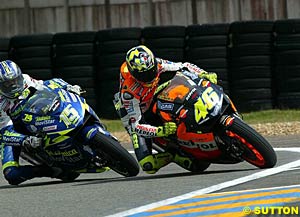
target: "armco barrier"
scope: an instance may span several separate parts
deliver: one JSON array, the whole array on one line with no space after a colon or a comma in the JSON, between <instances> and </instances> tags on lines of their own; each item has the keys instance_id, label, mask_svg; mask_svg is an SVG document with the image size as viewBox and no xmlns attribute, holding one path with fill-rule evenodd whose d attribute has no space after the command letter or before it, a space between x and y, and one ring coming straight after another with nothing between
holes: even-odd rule
<instances>
[{"instance_id":1,"label":"armco barrier","mask_svg":"<svg viewBox=\"0 0 300 217\"><path fill-rule=\"evenodd\" d=\"M78 83L89 91L88 99L100 117L110 119L117 118L112 102L113 93L118 90L119 80L119 66L125 59L126 50L139 44L145 44L159 57L164 57L172 61L185 61L193 63L208 70L217 72L226 92L232 97L239 111L243 112L276 108L300 108L300 19L268 21L243 21L224 24L209 24L185 26L152 26L141 28L136 27L107 29L96 32L77 32L50 34L42 34L22 36L15 36L10 39L0 37L0 57L2 61L8 57L18 63L25 73L43 79L47 79L51 77L63 77L73 84Z\"/></svg>"}]
</instances>

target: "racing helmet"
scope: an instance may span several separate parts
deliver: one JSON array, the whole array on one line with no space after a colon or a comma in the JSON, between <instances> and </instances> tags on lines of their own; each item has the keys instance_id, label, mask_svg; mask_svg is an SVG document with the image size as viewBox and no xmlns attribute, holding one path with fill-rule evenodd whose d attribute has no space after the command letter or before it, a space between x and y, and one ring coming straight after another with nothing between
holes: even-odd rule
<instances>
[{"instance_id":1,"label":"racing helmet","mask_svg":"<svg viewBox=\"0 0 300 217\"><path fill-rule=\"evenodd\" d=\"M21 70L18 66L17 64L12 61L8 60L6 60L0 62L0 94L4 95L5 97L13 99L14 98L18 98L16 97L20 96L24 89L24 79Z\"/></svg>"},{"instance_id":2,"label":"racing helmet","mask_svg":"<svg viewBox=\"0 0 300 217\"><path fill-rule=\"evenodd\" d=\"M154 81L158 74L157 63L156 59L150 49L143 45L142 45L131 48L127 53L126 56L126 61L127 67L131 75L138 81L145 83L151 83Z\"/></svg>"}]
</instances>

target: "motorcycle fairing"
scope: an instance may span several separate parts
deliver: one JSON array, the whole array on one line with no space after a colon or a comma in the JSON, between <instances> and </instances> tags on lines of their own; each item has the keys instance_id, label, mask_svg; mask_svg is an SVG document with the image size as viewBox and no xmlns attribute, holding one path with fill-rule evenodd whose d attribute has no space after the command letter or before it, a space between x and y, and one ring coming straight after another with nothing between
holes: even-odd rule
<instances>
[{"instance_id":1,"label":"motorcycle fairing","mask_svg":"<svg viewBox=\"0 0 300 217\"><path fill-rule=\"evenodd\" d=\"M219 86L215 85L208 81L200 78L192 80L186 76L178 72L173 79L161 85L158 89L156 99L157 99L152 109L153 113L159 115L163 122L172 121L177 123L177 127L176 142L182 150L193 155L196 159L204 159L208 160L212 159L216 159L221 155L221 151L218 147L211 129L218 118L222 108L223 97L223 93Z\"/></svg>"},{"instance_id":2,"label":"motorcycle fairing","mask_svg":"<svg viewBox=\"0 0 300 217\"><path fill-rule=\"evenodd\" d=\"M44 132L61 132L70 131L83 123L83 119L85 112L85 110L78 96L77 96L62 89L49 90L45 88L46 89L41 90L37 90L34 95L23 101L21 106L22 108L21 119L24 124L30 132L36 134L40 134ZM57 92L56 94L52 92L51 91Z\"/></svg>"},{"instance_id":3,"label":"motorcycle fairing","mask_svg":"<svg viewBox=\"0 0 300 217\"><path fill-rule=\"evenodd\" d=\"M214 118L219 114L222 107L223 94L216 84L215 85L204 79L192 80L178 72L173 79L161 85L157 94L157 103L154 104L153 108L153 112L161 117L165 121L183 122L187 123L187 129L191 128L195 129L195 127L199 129L199 131L204 130L205 132L210 130L211 124L208 123L207 126L203 126L203 123Z\"/></svg>"},{"instance_id":4,"label":"motorcycle fairing","mask_svg":"<svg viewBox=\"0 0 300 217\"><path fill-rule=\"evenodd\" d=\"M215 140L214 135L212 132L206 133L188 132L186 126L186 124L182 122L178 125L177 134L178 143L180 146L180 148L187 152L192 154L195 158L200 159L211 159L219 157L221 153Z\"/></svg>"},{"instance_id":5,"label":"motorcycle fairing","mask_svg":"<svg viewBox=\"0 0 300 217\"><path fill-rule=\"evenodd\" d=\"M84 122L85 112L90 111L92 116L96 117L96 116L90 107L85 103L84 99L74 94L59 88L51 90L45 88L42 90L34 90L34 94L29 95L29 97L21 102L15 109L14 116L11 117L21 120L20 126L26 134L38 136L42 136L44 139L44 145L40 151L40 152L44 152L43 157L47 162L48 165L63 167L82 168L86 167L88 157L91 153L83 150L82 146L76 145L74 139L74 134L83 126Z\"/></svg>"}]
</instances>

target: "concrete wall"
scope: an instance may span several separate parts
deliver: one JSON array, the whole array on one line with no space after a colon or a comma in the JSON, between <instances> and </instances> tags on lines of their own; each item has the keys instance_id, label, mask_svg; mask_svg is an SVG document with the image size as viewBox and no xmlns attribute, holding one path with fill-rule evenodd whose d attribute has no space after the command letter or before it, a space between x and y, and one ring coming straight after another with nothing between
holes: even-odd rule
<instances>
[{"instance_id":1,"label":"concrete wall","mask_svg":"<svg viewBox=\"0 0 300 217\"><path fill-rule=\"evenodd\" d=\"M225 23L242 20L270 20L292 18L300 18L300 0L0 0L0 27L1 25L0 37L4 37L22 34L30 34L35 33L76 31L97 30L120 27L142 27L154 25L186 25L206 23Z\"/></svg>"}]
</instances>

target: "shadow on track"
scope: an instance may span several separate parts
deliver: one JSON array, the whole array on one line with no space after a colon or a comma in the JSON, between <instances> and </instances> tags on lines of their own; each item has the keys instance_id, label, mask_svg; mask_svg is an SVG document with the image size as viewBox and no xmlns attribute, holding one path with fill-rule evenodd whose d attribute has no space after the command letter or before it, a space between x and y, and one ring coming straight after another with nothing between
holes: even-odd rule
<instances>
[{"instance_id":1,"label":"shadow on track","mask_svg":"<svg viewBox=\"0 0 300 217\"><path fill-rule=\"evenodd\" d=\"M200 175L216 174L221 173L228 173L245 171L258 170L260 170L256 168L251 168L253 169L247 169L229 170L209 171L199 172L201 173L186 172L178 173L155 175L146 174L142 176L130 177L122 177L108 178L90 179L81 179L75 180L71 182L64 182L60 180L54 179L50 181L45 182L25 183L21 184L17 186L13 186L8 184L4 186L0 186L0 190L3 189L25 188L29 187L53 185L70 183L74 186L78 186L95 184L99 184L113 182L123 182L144 180L161 179L169 178L184 177Z\"/></svg>"},{"instance_id":2,"label":"shadow on track","mask_svg":"<svg viewBox=\"0 0 300 217\"><path fill-rule=\"evenodd\" d=\"M239 172L243 171L260 170L256 168L252 168L253 169L228 170L212 171L206 171L198 173L189 172L177 173L168 174L154 175L146 174L145 176L127 177L114 178L102 179L84 179L74 181L78 183L79 184L74 184L79 186L84 185L99 184L111 182L121 182L145 180L160 179L168 178L185 177L199 175L206 175L211 174ZM88 182L86 183L80 183L81 182Z\"/></svg>"}]
</instances>

